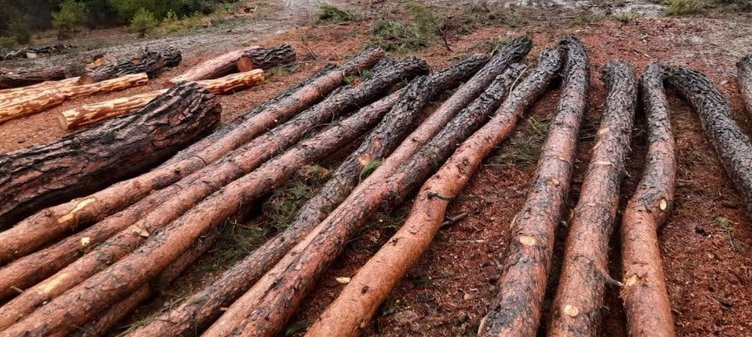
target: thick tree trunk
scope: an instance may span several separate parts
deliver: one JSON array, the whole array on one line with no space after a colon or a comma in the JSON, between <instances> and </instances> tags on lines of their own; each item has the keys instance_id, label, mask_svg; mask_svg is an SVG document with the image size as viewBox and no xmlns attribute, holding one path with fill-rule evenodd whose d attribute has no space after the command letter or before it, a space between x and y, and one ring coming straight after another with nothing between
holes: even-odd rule
<instances>
[{"instance_id":1,"label":"thick tree trunk","mask_svg":"<svg viewBox=\"0 0 752 337\"><path fill-rule=\"evenodd\" d=\"M124 97L98 103L90 104L62 112L59 119L61 125L65 130L70 130L90 125L103 120L138 110L160 95L165 93L168 89L164 89L127 97ZM251 71L229 75L220 78L207 80L197 81L198 84L204 87L212 93L217 94L224 94L244 89L264 81L264 72L259 69Z\"/></svg>"},{"instance_id":2,"label":"thick tree trunk","mask_svg":"<svg viewBox=\"0 0 752 337\"><path fill-rule=\"evenodd\" d=\"M283 44L278 47L266 49L265 48L253 49L244 51L241 57L237 60L236 65L237 70L241 72L249 71L253 69L268 69L280 65L292 63L296 60L296 54L293 48L287 44Z\"/></svg>"},{"instance_id":3,"label":"thick tree trunk","mask_svg":"<svg viewBox=\"0 0 752 337\"><path fill-rule=\"evenodd\" d=\"M731 179L735 188L741 193L748 210L752 211L752 143L749 138L732 119L731 110L728 102L706 77L700 73L686 68L669 68L668 83L678 91L693 107L697 111L706 134L714 148L727 174Z\"/></svg>"},{"instance_id":4,"label":"thick tree trunk","mask_svg":"<svg viewBox=\"0 0 752 337\"><path fill-rule=\"evenodd\" d=\"M142 171L176 152L211 130L218 121L221 108L212 95L198 85L187 85L172 90L142 109L141 113L118 118L83 132L67 136L56 142L10 153L0 156L0 223L8 224L41 208L68 198L99 189L113 182ZM3 233L2 248L3 258L25 248L15 245L17 237L29 234L15 228ZM67 217L75 218L75 214L63 215L63 221Z\"/></svg>"},{"instance_id":5,"label":"thick tree trunk","mask_svg":"<svg viewBox=\"0 0 752 337\"><path fill-rule=\"evenodd\" d=\"M569 188L580 125L585 110L590 76L589 61L586 49L578 39L567 37L559 44L566 58L562 71L564 82L555 116L549 130L549 134L543 147L536 173L530 187L526 201L511 223L511 233L498 285L499 294L479 328L478 336L536 336L541 316L541 305L544 298L551 261L556 230Z\"/></svg>"},{"instance_id":6,"label":"thick tree trunk","mask_svg":"<svg viewBox=\"0 0 752 337\"><path fill-rule=\"evenodd\" d=\"M182 60L181 52L173 47L169 47L159 52L145 51L140 57L130 60L126 60L106 65L101 66L80 76L79 84L87 84L119 77L130 74L146 73L150 79L155 78L162 69L166 67L177 67Z\"/></svg>"},{"instance_id":7,"label":"thick tree trunk","mask_svg":"<svg viewBox=\"0 0 752 337\"><path fill-rule=\"evenodd\" d=\"M606 282L610 280L607 263L608 257L608 243L612 233L619 200L620 183L624 174L624 163L629 151L629 145L637 99L637 83L632 66L622 61L614 61L608 63L603 70L602 77L609 90L597 139L582 186L579 199L571 220L560 279L552 309L552 321L548 332L548 336L597 336L600 323L601 313Z\"/></svg>"},{"instance_id":8,"label":"thick tree trunk","mask_svg":"<svg viewBox=\"0 0 752 337\"><path fill-rule=\"evenodd\" d=\"M197 238L235 213L242 207L280 185L304 165L309 164L328 155L357 138L377 122L390 108L392 104L384 104L384 100L395 102L397 97L390 96L366 107L339 123L300 143L283 154L265 163L257 169L225 186L174 221L161 231L153 235L137 250L46 304L3 332L6 337L17 336L44 335L70 324L80 324L150 280L188 249Z\"/></svg>"},{"instance_id":9,"label":"thick tree trunk","mask_svg":"<svg viewBox=\"0 0 752 337\"><path fill-rule=\"evenodd\" d=\"M0 319L0 327L6 326L31 311L35 307L81 282L98 271L134 250L149 236L133 233L154 233L218 189L254 169L262 163L296 142L312 128L360 105L364 105L379 92L383 93L392 85L421 72L427 71L427 65L422 60L409 60L388 67L378 72L370 79L359 86L339 91L293 120L237 149L233 153L172 185L149 196L127 209L45 250L15 262L0 272L0 286L22 288L18 284L30 285L38 276L47 274L74 258L75 252L81 249L80 241L86 238L88 248L99 243L117 231L122 231L107 241L98 249L86 255L48 279L29 290L0 309L0 316L5 316L9 319ZM372 109L359 112L364 115L373 114L370 110L390 109L398 97L396 93L372 105Z\"/></svg>"},{"instance_id":10,"label":"thick tree trunk","mask_svg":"<svg viewBox=\"0 0 752 337\"><path fill-rule=\"evenodd\" d=\"M210 327L204 336L226 336L230 334L245 336L274 336L283 329L285 323L297 309L306 294L315 283L316 278L343 250L347 241L364 225L369 216L378 210L389 210L398 204L444 162L459 144L485 122L489 114L498 107L505 94L500 76L499 81L487 89L486 93L471 104L446 125L444 129L385 181L375 182L350 195L343 203L287 254L247 292L237 301ZM548 49L542 53L540 67L511 93L510 100L517 103L499 110L500 114L492 119L497 122L518 119L522 109L533 103L536 96L544 91L559 68L560 58L559 51Z\"/></svg>"},{"instance_id":11,"label":"thick tree trunk","mask_svg":"<svg viewBox=\"0 0 752 337\"><path fill-rule=\"evenodd\" d=\"M34 95L26 96L17 98L5 103L0 103L0 122L1 122L39 112L60 104L67 99L101 93L122 90L133 86L144 85L148 83L148 78L146 74L134 74L95 83L80 85L64 86L36 92Z\"/></svg>"},{"instance_id":12,"label":"thick tree trunk","mask_svg":"<svg viewBox=\"0 0 752 337\"><path fill-rule=\"evenodd\" d=\"M622 293L630 337L675 337L674 327L660 254L657 232L668 216L674 199L676 171L675 144L671 129L668 103L664 92L663 81L666 76L665 68L658 64L652 64L644 73L640 82L640 94L643 108L647 116L649 149L642 179L624 211L621 229L623 277Z\"/></svg>"},{"instance_id":13,"label":"thick tree trunk","mask_svg":"<svg viewBox=\"0 0 752 337\"><path fill-rule=\"evenodd\" d=\"M221 314L221 308L228 306L279 260L311 227L321 221L320 217L328 212L345 198L357 182L363 168L374 160L378 160L390 152L398 144L421 117L421 112L432 98L470 76L487 61L485 57L473 56L442 72L431 76L426 80L419 79L412 82L398 102L371 133L362 144L335 172L332 179L323 187L321 191L304 205L296 218L283 233L261 246L242 261L223 274L219 279L186 300L178 307L163 314L146 326L134 331L130 336L171 336L186 335L203 329Z\"/></svg>"},{"instance_id":14,"label":"thick tree trunk","mask_svg":"<svg viewBox=\"0 0 752 337\"><path fill-rule=\"evenodd\" d=\"M81 75L67 66L51 66L43 69L22 69L15 71L0 68L0 88L13 88L26 86L42 82L49 81L61 80L66 78Z\"/></svg>"},{"instance_id":15,"label":"thick tree trunk","mask_svg":"<svg viewBox=\"0 0 752 337\"><path fill-rule=\"evenodd\" d=\"M737 71L738 80L743 99L745 103L747 112L752 116L752 54L744 57L737 63Z\"/></svg>"},{"instance_id":16,"label":"thick tree trunk","mask_svg":"<svg viewBox=\"0 0 752 337\"><path fill-rule=\"evenodd\" d=\"M72 77L61 80L47 81L32 85L18 88L0 90L0 102L6 102L15 101L26 96L33 96L44 90L57 89L68 86L73 86L78 85L79 77Z\"/></svg>"},{"instance_id":17,"label":"thick tree trunk","mask_svg":"<svg viewBox=\"0 0 752 337\"><path fill-rule=\"evenodd\" d=\"M26 234L15 237L17 241L25 240L9 251L25 249L25 252L9 255L0 254L0 263L16 257L22 256L67 231L96 222L140 200L153 191L161 189L202 168L270 128L315 103L342 83L345 77L356 73L362 69L369 68L383 56L383 51L370 49L357 55L336 71L332 65L327 66L303 82L261 105L249 111L234 123L215 132L190 146L157 168L145 174L116 184L94 194L43 210L17 224L18 232ZM52 272L61 268L71 261L53 268ZM103 235L103 240L116 231ZM0 295L6 290L0 286ZM0 282L5 278L0 274Z\"/></svg>"}]
</instances>

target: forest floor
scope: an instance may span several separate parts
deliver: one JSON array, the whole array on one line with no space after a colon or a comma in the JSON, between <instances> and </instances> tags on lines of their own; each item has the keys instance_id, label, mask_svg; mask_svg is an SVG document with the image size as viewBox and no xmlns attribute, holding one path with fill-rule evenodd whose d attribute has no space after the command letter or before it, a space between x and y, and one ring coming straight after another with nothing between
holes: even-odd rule
<instances>
[{"instance_id":1,"label":"forest floor","mask_svg":"<svg viewBox=\"0 0 752 337\"><path fill-rule=\"evenodd\" d=\"M596 6L580 1L553 4L531 1L522 8L504 10L524 19L511 25L504 22L479 22L469 31L449 35L450 52L439 42L403 54L424 58L435 69L441 69L462 55L489 50L489 42L526 34L533 38L534 48L525 61L532 65L541 49L553 45L562 34L576 35L589 47L592 69L589 106L580 136L573 182L563 220L576 202L606 96L599 72L608 60L623 59L634 65L639 74L654 60L691 67L706 74L730 101L736 121L752 136L752 114L745 114L735 76L735 63L743 54L752 52L752 22L748 14L739 13L706 17L665 17L655 4L632 2ZM513 137L493 152L448 210L447 216L468 212L468 217L441 230L429 249L387 299L365 335L408 336L473 336L497 291L495 287L508 238L510 222L522 204L559 97L557 86L544 95L520 123ZM751 336L752 332L752 217L744 212L743 203L724 174L693 110L670 91L671 120L677 143L678 175L675 209L660 233L660 245L677 332L681 336ZM311 23L309 10L307 19L294 16L295 7L280 6L256 24L251 17L233 23L231 28L212 28L189 39L196 45L181 42L183 37L167 37L125 44L124 49L175 42L186 51L183 63L146 86L67 102L55 109L0 125L0 153L47 142L64 135L55 118L60 112L82 104L161 88L167 79L209 57L240 45L290 43L299 52L296 65L271 71L262 86L218 98L223 105L223 122L230 122L245 111L304 78L328 62L341 62L370 42L371 13L400 16L393 4L360 4L354 1L341 1L342 6L362 15L357 21L340 24ZM212 279L278 230L294 215L294 211L325 181L327 170L304 170L297 177L224 226L220 242L189 271L119 326L118 332L138 325ZM288 335L299 335L334 298L343 286L334 278L352 275L394 233L409 210L409 202L395 212L376 217L347 247L342 255L318 281L318 285L289 326ZM644 116L638 111L626 176L621 188L622 208L640 179L647 145ZM626 337L624 316L618 288L610 287L603 310L603 336ZM564 220L557 233L555 261L550 280L546 311L556 285L567 228ZM618 229L610 244L611 275L620 279ZM332 170L347 152L343 152L317 165ZM432 5L460 13L454 2L436 1ZM624 15L621 7L634 5L636 15ZM225 36L209 43L206 37ZM656 12L639 12L652 7Z\"/></svg>"}]
</instances>

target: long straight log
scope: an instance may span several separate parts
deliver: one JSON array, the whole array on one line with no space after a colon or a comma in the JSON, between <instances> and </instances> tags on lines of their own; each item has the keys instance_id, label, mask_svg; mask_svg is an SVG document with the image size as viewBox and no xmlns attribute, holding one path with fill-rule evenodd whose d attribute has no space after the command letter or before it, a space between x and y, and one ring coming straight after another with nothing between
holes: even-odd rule
<instances>
[{"instance_id":1,"label":"long straight log","mask_svg":"<svg viewBox=\"0 0 752 337\"><path fill-rule=\"evenodd\" d=\"M205 134L218 122L221 108L212 95L198 85L192 84L172 90L144 108L141 113L115 119L84 132L67 136L56 142L10 153L0 156L0 223L8 224L23 216L64 199L97 190L113 182L140 172L171 155Z\"/></svg>"},{"instance_id":2,"label":"long straight log","mask_svg":"<svg viewBox=\"0 0 752 337\"><path fill-rule=\"evenodd\" d=\"M553 306L552 320L548 332L548 336L596 336L599 329L605 286L611 278L608 274L608 243L612 233L619 200L620 183L624 174L624 167L629 148L630 139L637 99L637 83L632 66L622 61L611 61L603 68L602 77L609 90L597 139L582 186L579 199L572 216L563 261L563 266Z\"/></svg>"},{"instance_id":3,"label":"long straight log","mask_svg":"<svg viewBox=\"0 0 752 337\"><path fill-rule=\"evenodd\" d=\"M281 261L236 302L210 327L204 336L225 336L230 334L245 336L270 336L279 333L285 323L297 309L306 294L315 283L316 278L343 250L347 241L364 225L366 220L379 209L389 210L400 203L449 157L461 142L481 126L499 105L505 93L499 90L503 85L490 86L487 92L461 112L438 134L397 171L385 181L377 182L363 188L361 193L352 194L305 238L283 257ZM509 107L501 109L494 120L516 120L522 108L531 105L537 96L543 92L554 76L560 66L560 55L557 50L547 49L541 53L539 67L510 94L514 109Z\"/></svg>"},{"instance_id":4,"label":"long straight log","mask_svg":"<svg viewBox=\"0 0 752 337\"><path fill-rule=\"evenodd\" d=\"M168 67L177 67L182 60L181 52L173 47L169 47L158 52L152 51L146 51L137 58L118 62L101 66L80 76L78 84L88 84L119 77L130 74L146 73L150 79L155 78L162 69Z\"/></svg>"},{"instance_id":5,"label":"long straight log","mask_svg":"<svg viewBox=\"0 0 752 337\"><path fill-rule=\"evenodd\" d=\"M45 243L60 236L64 232L99 221L142 199L152 191L161 189L202 168L255 137L276 124L280 123L318 101L341 84L345 77L355 74L362 69L369 68L383 56L383 51L371 49L361 52L340 68L336 69L331 65L326 66L318 72L302 82L263 104L249 111L234 123L213 133L180 152L165 163L145 174L116 184L94 194L42 210L17 224L19 234L12 236L19 244L11 246L0 245L8 248L0 252L0 263L22 256ZM0 286L0 295L7 289Z\"/></svg>"},{"instance_id":6,"label":"long straight log","mask_svg":"<svg viewBox=\"0 0 752 337\"><path fill-rule=\"evenodd\" d=\"M752 116L752 54L750 54L740 59L740 60L737 64L737 77L742 95L743 100L745 104L747 112Z\"/></svg>"},{"instance_id":7,"label":"long straight log","mask_svg":"<svg viewBox=\"0 0 752 337\"><path fill-rule=\"evenodd\" d=\"M0 68L0 88L13 88L26 86L36 84L41 82L50 81L61 80L67 77L72 77L80 75L83 71L83 67L79 70L66 66L51 66L43 69L21 69L17 71L13 71Z\"/></svg>"},{"instance_id":8,"label":"long straight log","mask_svg":"<svg viewBox=\"0 0 752 337\"><path fill-rule=\"evenodd\" d=\"M25 96L31 96L36 95L41 91L53 89L58 89L67 86L72 86L77 85L79 77L73 77L60 80L42 82L37 84L24 87L0 90L0 102L8 102L12 100L16 100Z\"/></svg>"},{"instance_id":9,"label":"long straight log","mask_svg":"<svg viewBox=\"0 0 752 337\"><path fill-rule=\"evenodd\" d=\"M182 74L171 79L169 82L174 85L182 81L195 81L220 77L238 71L248 71L255 68L267 69L277 65L288 63L295 60L295 53L291 46L283 44L278 47L272 48L262 48L255 46L231 51L201 63L193 67Z\"/></svg>"},{"instance_id":10,"label":"long straight log","mask_svg":"<svg viewBox=\"0 0 752 337\"><path fill-rule=\"evenodd\" d=\"M651 64L640 79L640 94L643 108L647 117L649 146L642 179L624 211L621 228L623 279L623 287L621 292L627 319L629 335L633 337L671 337L675 336L672 314L661 261L657 232L667 219L674 199L676 172L675 144L671 129L668 103L664 92L663 81L666 76L665 68L658 64Z\"/></svg>"},{"instance_id":11,"label":"long straight log","mask_svg":"<svg viewBox=\"0 0 752 337\"><path fill-rule=\"evenodd\" d=\"M669 68L668 84L677 89L682 96L689 102L698 114L704 130L714 148L727 175L731 178L733 185L740 193L748 210L752 212L752 141L736 123L732 118L731 109L728 102L724 97L705 76L698 72L687 68Z\"/></svg>"},{"instance_id":12,"label":"long straight log","mask_svg":"<svg viewBox=\"0 0 752 337\"><path fill-rule=\"evenodd\" d=\"M497 285L499 292L492 306L479 327L478 336L536 336L541 316L541 306L544 298L552 257L556 229L564 206L570 183L579 130L586 105L590 74L589 60L586 48L576 38L566 37L559 43L565 54L565 61L562 71L564 81L555 116L549 130L549 134L543 147L538 165L525 202L512 221L509 240L502 266L502 273Z\"/></svg>"},{"instance_id":13,"label":"long straight log","mask_svg":"<svg viewBox=\"0 0 752 337\"><path fill-rule=\"evenodd\" d=\"M221 314L221 308L228 306L279 260L310 228L321 220L318 214L309 215L314 212L325 214L341 202L354 187L364 166L381 158L393 150L422 116L421 112L432 98L440 92L448 89L469 77L486 62L487 58L482 56L472 56L449 68L426 79L413 80L392 109L367 137L358 149L343 162L320 192L304 204L294 220L283 233L270 240L223 274L214 282L200 291L192 295L177 307L163 314L147 325L133 332L128 336L171 336L186 335L202 330Z\"/></svg>"},{"instance_id":14,"label":"long straight log","mask_svg":"<svg viewBox=\"0 0 752 337\"><path fill-rule=\"evenodd\" d=\"M116 232L121 231L103 244L46 280L30 289L0 309L0 328L7 326L27 313L40 304L53 298L136 249L149 236L142 233L154 233L197 203L223 186L258 167L263 162L293 144L312 128L360 105L365 104L379 93L383 93L392 85L427 70L427 66L423 60L412 59L395 64L391 64L357 87L341 90L291 121L237 149L233 153L172 185L149 196L123 211L49 248L17 261L0 271L0 286L11 288L15 283L30 284L41 275L56 271L76 257L74 252L92 247ZM389 110L399 95L395 93L373 105L371 110ZM81 246L81 240L86 240L86 246Z\"/></svg>"},{"instance_id":15,"label":"long straight log","mask_svg":"<svg viewBox=\"0 0 752 337\"><path fill-rule=\"evenodd\" d=\"M252 201L278 187L304 165L309 164L328 155L357 138L376 123L392 106L380 100L364 108L341 122L298 144L283 154L265 163L261 167L223 187L174 221L161 231L154 234L137 250L41 307L3 332L4 337L48 334L70 324L80 324L135 290L154 277L187 250L196 239Z\"/></svg>"}]
</instances>

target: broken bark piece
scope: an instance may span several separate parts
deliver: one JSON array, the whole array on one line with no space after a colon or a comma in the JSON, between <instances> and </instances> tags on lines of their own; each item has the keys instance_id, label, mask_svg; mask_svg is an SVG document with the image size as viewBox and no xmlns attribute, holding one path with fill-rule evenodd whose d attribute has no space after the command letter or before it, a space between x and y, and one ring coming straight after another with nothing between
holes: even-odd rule
<instances>
[{"instance_id":1,"label":"broken bark piece","mask_svg":"<svg viewBox=\"0 0 752 337\"><path fill-rule=\"evenodd\" d=\"M589 58L585 46L574 37L564 37L558 45L564 55L564 63L561 73L564 80L556 113L550 125L546 141L543 146L536 172L525 202L512 221L509 241L507 246L505 259L502 263L502 273L497 284L499 292L486 316L482 319L478 332L478 336L534 336L538 330L552 257L556 230L562 209L565 204L573 168L579 129L586 106L590 75Z\"/></svg>"},{"instance_id":2,"label":"broken bark piece","mask_svg":"<svg viewBox=\"0 0 752 337\"><path fill-rule=\"evenodd\" d=\"M672 314L662 266L657 233L668 217L674 199L676 175L675 142L672 134L669 116L669 107L664 90L663 82L666 75L665 68L658 64L651 64L643 75L640 82L640 94L642 105L647 117L649 146L641 180L625 209L622 220L621 231L623 278L623 287L621 291L628 325L629 335L633 337L671 337L675 336Z\"/></svg>"},{"instance_id":3,"label":"broken bark piece","mask_svg":"<svg viewBox=\"0 0 752 337\"><path fill-rule=\"evenodd\" d=\"M177 67L182 60L181 52L173 47L169 47L159 52L151 51L145 51L140 57L101 66L94 69L80 76L78 84L86 84L98 82L131 74L146 73L150 79L155 78L162 69L168 67Z\"/></svg>"},{"instance_id":4,"label":"broken bark piece","mask_svg":"<svg viewBox=\"0 0 752 337\"><path fill-rule=\"evenodd\" d=\"M752 54L744 57L737 63L737 76L744 103L745 103L747 112L752 116Z\"/></svg>"},{"instance_id":5,"label":"broken bark piece","mask_svg":"<svg viewBox=\"0 0 752 337\"><path fill-rule=\"evenodd\" d=\"M262 48L246 50L236 62L236 67L238 71L243 72L249 71L253 69L268 69L279 65L290 64L296 60L296 54L293 48L287 44L283 44L275 48Z\"/></svg>"},{"instance_id":6,"label":"broken bark piece","mask_svg":"<svg viewBox=\"0 0 752 337\"><path fill-rule=\"evenodd\" d=\"M637 99L637 83L632 66L622 61L611 61L603 68L602 77L609 90L600 127L597 133L596 141L581 189L580 196L573 213L564 253L562 270L552 310L552 320L548 332L548 336L591 336L596 334L599 328L606 282L611 279L608 273L608 244L612 233L619 200L620 184L624 174L625 160L629 151L630 139Z\"/></svg>"}]
</instances>

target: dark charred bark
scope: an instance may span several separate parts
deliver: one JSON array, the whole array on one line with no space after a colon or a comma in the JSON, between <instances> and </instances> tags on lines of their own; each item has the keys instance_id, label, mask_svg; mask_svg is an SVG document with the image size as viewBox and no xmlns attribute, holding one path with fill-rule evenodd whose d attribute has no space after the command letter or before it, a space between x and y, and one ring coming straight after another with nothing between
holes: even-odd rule
<instances>
[{"instance_id":1,"label":"dark charred bark","mask_svg":"<svg viewBox=\"0 0 752 337\"><path fill-rule=\"evenodd\" d=\"M505 86L500 79L475 101L460 113L438 134L386 181L380 181L364 187L361 193L354 193L287 254L247 292L237 301L210 327L204 336L225 336L231 334L251 336L262 336L276 335L296 310L316 279L343 250L347 241L363 226L368 217L378 210L388 210L400 203L449 157L458 145L486 121L490 113L498 107L505 94ZM531 105L539 94L543 93L559 69L561 59L558 50L547 49L542 52L539 65L534 72L509 94L508 101L493 120L496 123L506 124L517 119L524 109Z\"/></svg>"},{"instance_id":2,"label":"dark charred bark","mask_svg":"<svg viewBox=\"0 0 752 337\"><path fill-rule=\"evenodd\" d=\"M478 336L534 336L537 332L541 316L541 305L544 298L552 257L556 230L569 188L580 125L585 109L590 76L589 59L585 46L576 38L566 37L559 43L565 58L562 74L564 81L555 117L549 128L549 134L543 147L538 166L525 203L512 221L510 238L498 285L499 293L491 309L480 325Z\"/></svg>"},{"instance_id":3,"label":"dark charred bark","mask_svg":"<svg viewBox=\"0 0 752 337\"><path fill-rule=\"evenodd\" d=\"M752 115L752 54L744 57L737 63L737 72L738 80L743 99L745 103L746 109L749 114Z\"/></svg>"},{"instance_id":4,"label":"dark charred bark","mask_svg":"<svg viewBox=\"0 0 752 337\"><path fill-rule=\"evenodd\" d=\"M171 336L186 335L203 329L221 314L220 309L229 305L246 290L302 237L330 211L345 198L357 183L364 166L383 157L394 149L422 116L422 111L430 101L439 93L457 85L469 77L486 62L487 58L480 56L472 56L464 61L426 79L416 79L410 84L394 107L375 128L357 150L345 160L335 172L332 179L323 187L321 191L303 206L295 219L284 232L260 247L210 285L183 302L180 306L165 313L148 325L133 332L130 336Z\"/></svg>"},{"instance_id":5,"label":"dark charred bark","mask_svg":"<svg viewBox=\"0 0 752 337\"><path fill-rule=\"evenodd\" d=\"M671 129L668 104L664 91L663 82L666 74L664 66L653 64L644 72L640 82L640 94L643 108L647 117L649 147L642 178L635 192L632 196L624 212L621 229L623 272L623 287L621 292L627 319L629 335L633 337L675 337L674 327L660 254L657 232L668 216L674 199L676 171L675 144Z\"/></svg>"},{"instance_id":6,"label":"dark charred bark","mask_svg":"<svg viewBox=\"0 0 752 337\"><path fill-rule=\"evenodd\" d=\"M10 153L0 156L0 224L10 224L40 209L70 198L95 191L114 182L141 172L175 153L211 130L218 121L221 108L212 95L198 85L186 85L172 90L158 98L135 114L119 117L83 132L67 136L56 142Z\"/></svg>"},{"instance_id":7,"label":"dark charred bark","mask_svg":"<svg viewBox=\"0 0 752 337\"><path fill-rule=\"evenodd\" d=\"M258 68L263 69L268 69L273 67L293 63L296 59L296 54L293 48L288 44L283 44L278 47L266 49L262 48L249 50L244 52L237 62L237 70L243 72Z\"/></svg>"},{"instance_id":8,"label":"dark charred bark","mask_svg":"<svg viewBox=\"0 0 752 337\"><path fill-rule=\"evenodd\" d=\"M81 76L79 80L80 84L92 83L114 78L130 74L145 73L151 79L155 78L162 69L168 67L176 67L182 60L181 52L173 47L169 47L159 52L151 51L146 51L138 58L118 62L101 66Z\"/></svg>"},{"instance_id":9,"label":"dark charred bark","mask_svg":"<svg viewBox=\"0 0 752 337\"><path fill-rule=\"evenodd\" d=\"M596 336L600 326L601 313L606 282L610 279L607 268L608 252L608 243L612 233L619 200L620 184L624 174L624 163L629 151L629 146L637 98L637 83L632 66L622 61L614 61L608 63L603 70L602 77L609 90L597 139L581 189L580 196L571 220L563 261L563 267L552 311L552 321L548 332L549 336Z\"/></svg>"},{"instance_id":10,"label":"dark charred bark","mask_svg":"<svg viewBox=\"0 0 752 337\"><path fill-rule=\"evenodd\" d=\"M41 69L21 69L14 71L0 68L0 88L12 88L25 86L47 81L60 80L69 77L77 76L83 73L83 66L79 67L61 66L51 66Z\"/></svg>"}]
</instances>

